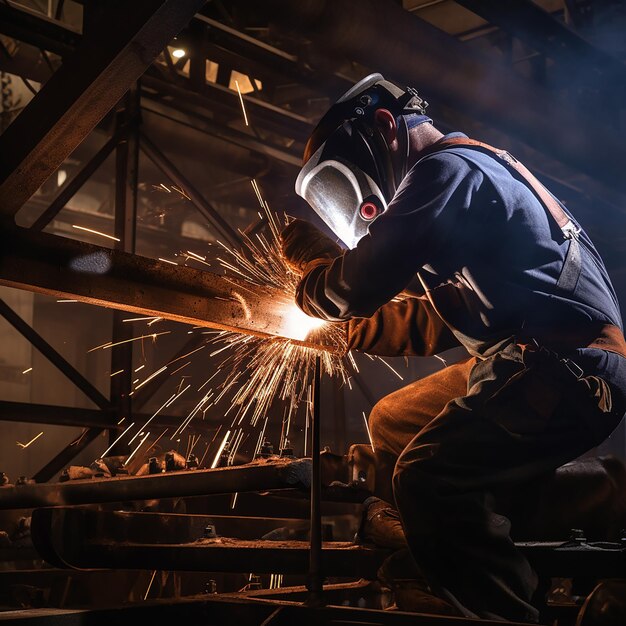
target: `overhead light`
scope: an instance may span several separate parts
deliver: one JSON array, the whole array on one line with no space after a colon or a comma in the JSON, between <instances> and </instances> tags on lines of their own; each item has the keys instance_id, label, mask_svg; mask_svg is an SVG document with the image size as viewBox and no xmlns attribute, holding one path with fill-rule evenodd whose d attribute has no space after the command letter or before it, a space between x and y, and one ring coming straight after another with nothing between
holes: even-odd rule
<instances>
[{"instance_id":1,"label":"overhead light","mask_svg":"<svg viewBox=\"0 0 626 626\"><path fill-rule=\"evenodd\" d=\"M173 57L178 59L183 57L186 55L186 51L181 48L177 48L172 51L172 55Z\"/></svg>"}]
</instances>

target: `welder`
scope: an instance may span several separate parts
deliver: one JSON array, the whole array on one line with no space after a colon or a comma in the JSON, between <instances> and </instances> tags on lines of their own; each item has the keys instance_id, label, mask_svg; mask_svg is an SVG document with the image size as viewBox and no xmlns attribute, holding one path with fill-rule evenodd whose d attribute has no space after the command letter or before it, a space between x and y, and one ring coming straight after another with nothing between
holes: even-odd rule
<instances>
[{"instance_id":1,"label":"welder","mask_svg":"<svg viewBox=\"0 0 626 626\"><path fill-rule=\"evenodd\" d=\"M409 549L424 581L421 591L439 601L438 608L454 614L534 622L539 618L532 600L536 585L536 574L510 538L510 521L499 504L501 495L551 472L606 440L626 411L626 350L618 302L603 262L588 236L567 209L513 155L456 133L442 135L426 114L426 103L414 88L401 87L374 73L356 84L326 112L308 140L296 189L335 234L329 237L304 220L295 220L283 232L283 253L295 271L303 273L295 298L307 314L347 325L349 348L375 354L429 356L461 343L470 358L394 393L376 404L370 416L370 428L380 464L394 465L393 494ZM373 505L392 519L392 505Z\"/></svg>"}]
</instances>

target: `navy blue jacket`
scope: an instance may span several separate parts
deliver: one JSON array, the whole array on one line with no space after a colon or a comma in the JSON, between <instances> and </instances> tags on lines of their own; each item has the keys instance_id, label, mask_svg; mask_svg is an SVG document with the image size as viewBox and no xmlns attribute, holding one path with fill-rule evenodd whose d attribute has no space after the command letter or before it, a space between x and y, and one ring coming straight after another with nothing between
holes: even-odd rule
<instances>
[{"instance_id":1,"label":"navy blue jacket","mask_svg":"<svg viewBox=\"0 0 626 626\"><path fill-rule=\"evenodd\" d=\"M449 330L473 355L486 356L499 348L516 335L532 336L549 344L551 331L598 322L622 326L618 302L604 264L586 233L581 229L582 270L574 288L563 292L557 286L569 244L556 223L526 184L515 178L500 160L474 148L453 146L425 157L413 166L398 189L386 212L373 222L368 233L356 246L331 262L314 267L304 278L297 293L298 304L309 314L332 320L356 319L351 327L372 336L385 332L398 335L397 315L409 324L417 319L421 325L414 340L419 347L406 348L406 339L397 339L396 354L431 354L451 346ZM417 275L423 290L421 299L386 304L406 288ZM350 347L363 348L357 341ZM386 319L389 329L382 331Z\"/></svg>"}]
</instances>

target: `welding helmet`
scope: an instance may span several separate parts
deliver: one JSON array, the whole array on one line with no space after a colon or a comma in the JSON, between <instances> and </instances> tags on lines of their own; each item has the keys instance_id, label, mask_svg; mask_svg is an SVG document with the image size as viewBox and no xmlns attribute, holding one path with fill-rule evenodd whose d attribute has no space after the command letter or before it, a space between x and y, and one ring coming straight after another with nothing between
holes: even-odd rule
<instances>
[{"instance_id":1,"label":"welding helmet","mask_svg":"<svg viewBox=\"0 0 626 626\"><path fill-rule=\"evenodd\" d=\"M303 166L297 178L295 189L345 244L351 248L366 234L370 223L385 211L407 171L409 144L409 129L421 123L433 121L424 115L427 104L413 88L403 88L385 79L379 74L371 74L359 82L343 95L329 110L315 128L305 147ZM397 158L393 159L392 154L383 134L375 121L375 112L379 109L387 109L396 117L398 148Z\"/></svg>"}]
</instances>

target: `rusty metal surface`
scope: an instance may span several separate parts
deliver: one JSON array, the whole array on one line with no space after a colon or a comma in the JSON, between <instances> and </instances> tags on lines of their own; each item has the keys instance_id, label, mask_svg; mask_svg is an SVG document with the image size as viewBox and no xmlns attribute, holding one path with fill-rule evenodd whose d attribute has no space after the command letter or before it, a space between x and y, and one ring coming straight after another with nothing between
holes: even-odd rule
<instances>
[{"instance_id":1,"label":"rusty metal surface","mask_svg":"<svg viewBox=\"0 0 626 626\"><path fill-rule=\"evenodd\" d=\"M146 516L146 534L137 533L137 517L111 514L78 507L39 508L33 512L31 531L33 542L40 555L48 562L56 566L80 569L90 568L123 569L153 569L169 571L182 571L280 573L301 574L307 571L310 549L309 542L302 540L281 540L243 539L228 537L204 538L188 541L193 529L193 518L188 516ZM376 548L360 546L350 542L327 541L322 544L321 565L327 576L351 576L359 578L375 578L376 572L389 551ZM154 531L159 525L170 528L160 533Z\"/></svg>"},{"instance_id":2,"label":"rusty metal surface","mask_svg":"<svg viewBox=\"0 0 626 626\"><path fill-rule=\"evenodd\" d=\"M231 511L232 515L193 514L116 510L101 510L100 506L64 507L56 508L53 515L72 527L80 526L82 537L106 543L125 542L160 544L189 543L204 537L206 528L210 526L215 530L215 534L220 537L227 533L229 537L244 540L256 540L274 530L273 537L281 532L293 539L302 539L306 534L308 527L308 520L284 517L264 517L258 516L267 511L271 511L271 503L259 508L257 516L237 516L237 510Z\"/></svg>"},{"instance_id":3,"label":"rusty metal surface","mask_svg":"<svg viewBox=\"0 0 626 626\"><path fill-rule=\"evenodd\" d=\"M81 34L66 25L61 25L58 21L47 18L41 13L30 10L24 6L15 7L6 2L0 2L0 22L2 26L2 33L34 46L41 47L62 56L70 55L81 42Z\"/></svg>"},{"instance_id":4,"label":"rusty metal surface","mask_svg":"<svg viewBox=\"0 0 626 626\"><path fill-rule=\"evenodd\" d=\"M520 623L442 616L361 608L349 606L329 606L322 609L311 609L297 602L235 596L231 594L219 595L215 594L187 599L165 600L149 600L144 602L99 610L78 609L30 609L0 613L0 621L4 624L43 626L111 626L112 622L117 626L136 626L140 624L201 624L205 626L222 626L226 624L236 624L240 626L258 626L264 624L274 626L321 626L327 624L361 624L365 626L473 626L480 624L487 626L524 626Z\"/></svg>"},{"instance_id":5,"label":"rusty metal surface","mask_svg":"<svg viewBox=\"0 0 626 626\"><path fill-rule=\"evenodd\" d=\"M309 541L271 541L219 538L202 540L185 544L144 544L128 542L117 544L73 541L63 543L65 550L57 544L56 565L64 564L71 568L153 569L171 571L240 572L300 574L306 571L309 559ZM382 550L355 545L347 542L324 542L321 552L321 566L327 575L373 578L388 552Z\"/></svg>"},{"instance_id":6,"label":"rusty metal surface","mask_svg":"<svg viewBox=\"0 0 626 626\"><path fill-rule=\"evenodd\" d=\"M92 23L97 21L98 28L86 29L82 41L0 138L0 152L3 156L0 172L0 214L10 219L120 99L134 81L138 79L166 45L191 19L197 10L204 5L205 0L136 0L132 4L121 0L109 0L105 3L87 3L85 10Z\"/></svg>"},{"instance_id":7,"label":"rusty metal surface","mask_svg":"<svg viewBox=\"0 0 626 626\"><path fill-rule=\"evenodd\" d=\"M0 487L0 509L29 508L44 506L113 502L159 498L194 496L225 493L244 492L279 489L298 486L301 477L306 476L308 460L271 460L259 461L239 466L141 476L69 481L62 483L34 484Z\"/></svg>"},{"instance_id":8,"label":"rusty metal surface","mask_svg":"<svg viewBox=\"0 0 626 626\"><path fill-rule=\"evenodd\" d=\"M86 303L123 310L142 315L156 316L179 322L266 337L286 336L289 324L289 315L295 308L293 300L278 290L254 285L212 273L180 266L174 266L163 262L44 233L36 233L17 227L3 230L0 244L0 285L23 289L61 298L72 298ZM316 347L332 349L336 347L315 344ZM303 345L314 345L303 341L295 341Z\"/></svg>"}]
</instances>

